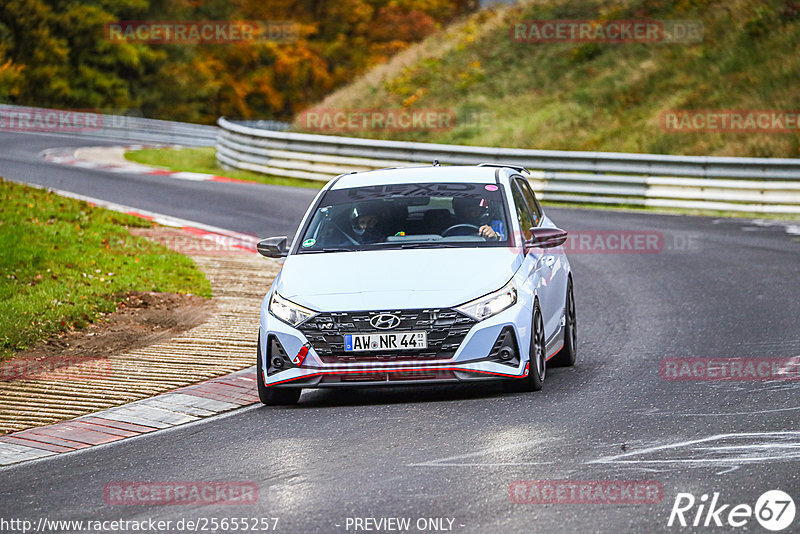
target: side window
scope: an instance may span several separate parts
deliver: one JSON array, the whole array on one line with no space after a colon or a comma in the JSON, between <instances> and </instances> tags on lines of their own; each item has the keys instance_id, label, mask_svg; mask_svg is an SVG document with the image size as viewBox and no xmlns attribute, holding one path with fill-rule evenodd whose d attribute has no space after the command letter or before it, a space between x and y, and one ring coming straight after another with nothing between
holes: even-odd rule
<instances>
[{"instance_id":1,"label":"side window","mask_svg":"<svg viewBox=\"0 0 800 534\"><path fill-rule=\"evenodd\" d=\"M516 180L519 184L523 194L531 211L533 222L533 226L537 226L540 224L543 217L541 207L532 190L528 181L522 177L518 177Z\"/></svg>"},{"instance_id":2,"label":"side window","mask_svg":"<svg viewBox=\"0 0 800 534\"><path fill-rule=\"evenodd\" d=\"M516 210L517 217L525 240L531 239L532 235L529 229L534 225L525 199L516 180L511 183L512 194Z\"/></svg>"}]
</instances>

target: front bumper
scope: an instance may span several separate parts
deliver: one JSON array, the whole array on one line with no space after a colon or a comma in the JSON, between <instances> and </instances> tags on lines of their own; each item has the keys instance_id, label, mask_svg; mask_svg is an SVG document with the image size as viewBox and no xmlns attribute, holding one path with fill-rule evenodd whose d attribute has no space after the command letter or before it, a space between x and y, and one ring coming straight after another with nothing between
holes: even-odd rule
<instances>
[{"instance_id":1,"label":"front bumper","mask_svg":"<svg viewBox=\"0 0 800 534\"><path fill-rule=\"evenodd\" d=\"M521 378L527 376L528 369L531 311L522 302L490 318L473 325L451 357L446 359L410 359L404 355L401 360L393 361L387 359L341 363L335 363L317 353L308 338L299 330L277 319L262 306L260 336L263 374L260 378L266 386L319 388L324 387L391 386L421 384L452 383L494 380L505 378ZM277 372L268 373L269 346L272 338L278 342L290 360L300 353L304 355L302 363ZM489 358L501 334L509 331L513 332L518 354L513 362L502 362Z\"/></svg>"}]
</instances>

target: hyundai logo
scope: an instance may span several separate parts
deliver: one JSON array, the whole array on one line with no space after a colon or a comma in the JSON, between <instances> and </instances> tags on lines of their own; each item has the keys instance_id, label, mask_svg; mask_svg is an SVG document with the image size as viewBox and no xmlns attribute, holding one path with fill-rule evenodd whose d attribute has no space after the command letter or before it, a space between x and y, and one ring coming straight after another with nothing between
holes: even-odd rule
<instances>
[{"instance_id":1,"label":"hyundai logo","mask_svg":"<svg viewBox=\"0 0 800 534\"><path fill-rule=\"evenodd\" d=\"M369 321L372 326L377 329L386 330L395 328L400 325L400 318L392 314L388 314L384 313L373 316Z\"/></svg>"}]
</instances>

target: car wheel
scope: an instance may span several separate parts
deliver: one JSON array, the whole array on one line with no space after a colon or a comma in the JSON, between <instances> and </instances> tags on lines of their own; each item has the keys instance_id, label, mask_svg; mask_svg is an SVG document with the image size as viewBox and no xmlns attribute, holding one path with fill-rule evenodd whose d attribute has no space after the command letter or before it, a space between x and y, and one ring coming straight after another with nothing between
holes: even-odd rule
<instances>
[{"instance_id":1,"label":"car wheel","mask_svg":"<svg viewBox=\"0 0 800 534\"><path fill-rule=\"evenodd\" d=\"M571 278L568 282L565 306L565 317L564 344L561 350L553 357L551 361L554 366L572 366L576 363L577 340L577 329L575 303Z\"/></svg>"},{"instance_id":2,"label":"car wheel","mask_svg":"<svg viewBox=\"0 0 800 534\"><path fill-rule=\"evenodd\" d=\"M538 391L542 388L546 373L546 353L545 338L543 320L538 301L535 304L532 323L533 331L531 338L531 345L528 371L528 375L524 378L507 380L503 383L506 391L513 392L517 392Z\"/></svg>"},{"instance_id":3,"label":"car wheel","mask_svg":"<svg viewBox=\"0 0 800 534\"><path fill-rule=\"evenodd\" d=\"M261 347L260 334L259 334L257 354L257 381L259 398L261 403L265 405L290 405L297 404L303 388L284 388L268 387L264 385Z\"/></svg>"}]
</instances>

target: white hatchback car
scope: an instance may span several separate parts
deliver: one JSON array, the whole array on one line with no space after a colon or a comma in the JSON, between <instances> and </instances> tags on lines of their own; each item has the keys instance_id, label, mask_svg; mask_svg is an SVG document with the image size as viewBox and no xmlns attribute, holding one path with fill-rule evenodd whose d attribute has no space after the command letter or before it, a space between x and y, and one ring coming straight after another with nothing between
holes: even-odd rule
<instances>
[{"instance_id":1,"label":"white hatchback car","mask_svg":"<svg viewBox=\"0 0 800 534\"><path fill-rule=\"evenodd\" d=\"M264 299L261 310L257 360L259 397L264 404L290 404L298 402L302 388L367 386L465 382L502 379L510 391L540 390L548 365L574 365L576 354L576 316L571 267L562 246L568 236L545 215L520 167L485 164L476 166L398 168L340 175L326 185L311 204L290 247L286 237L264 239L257 248L265 256L286 260Z\"/></svg>"}]
</instances>

